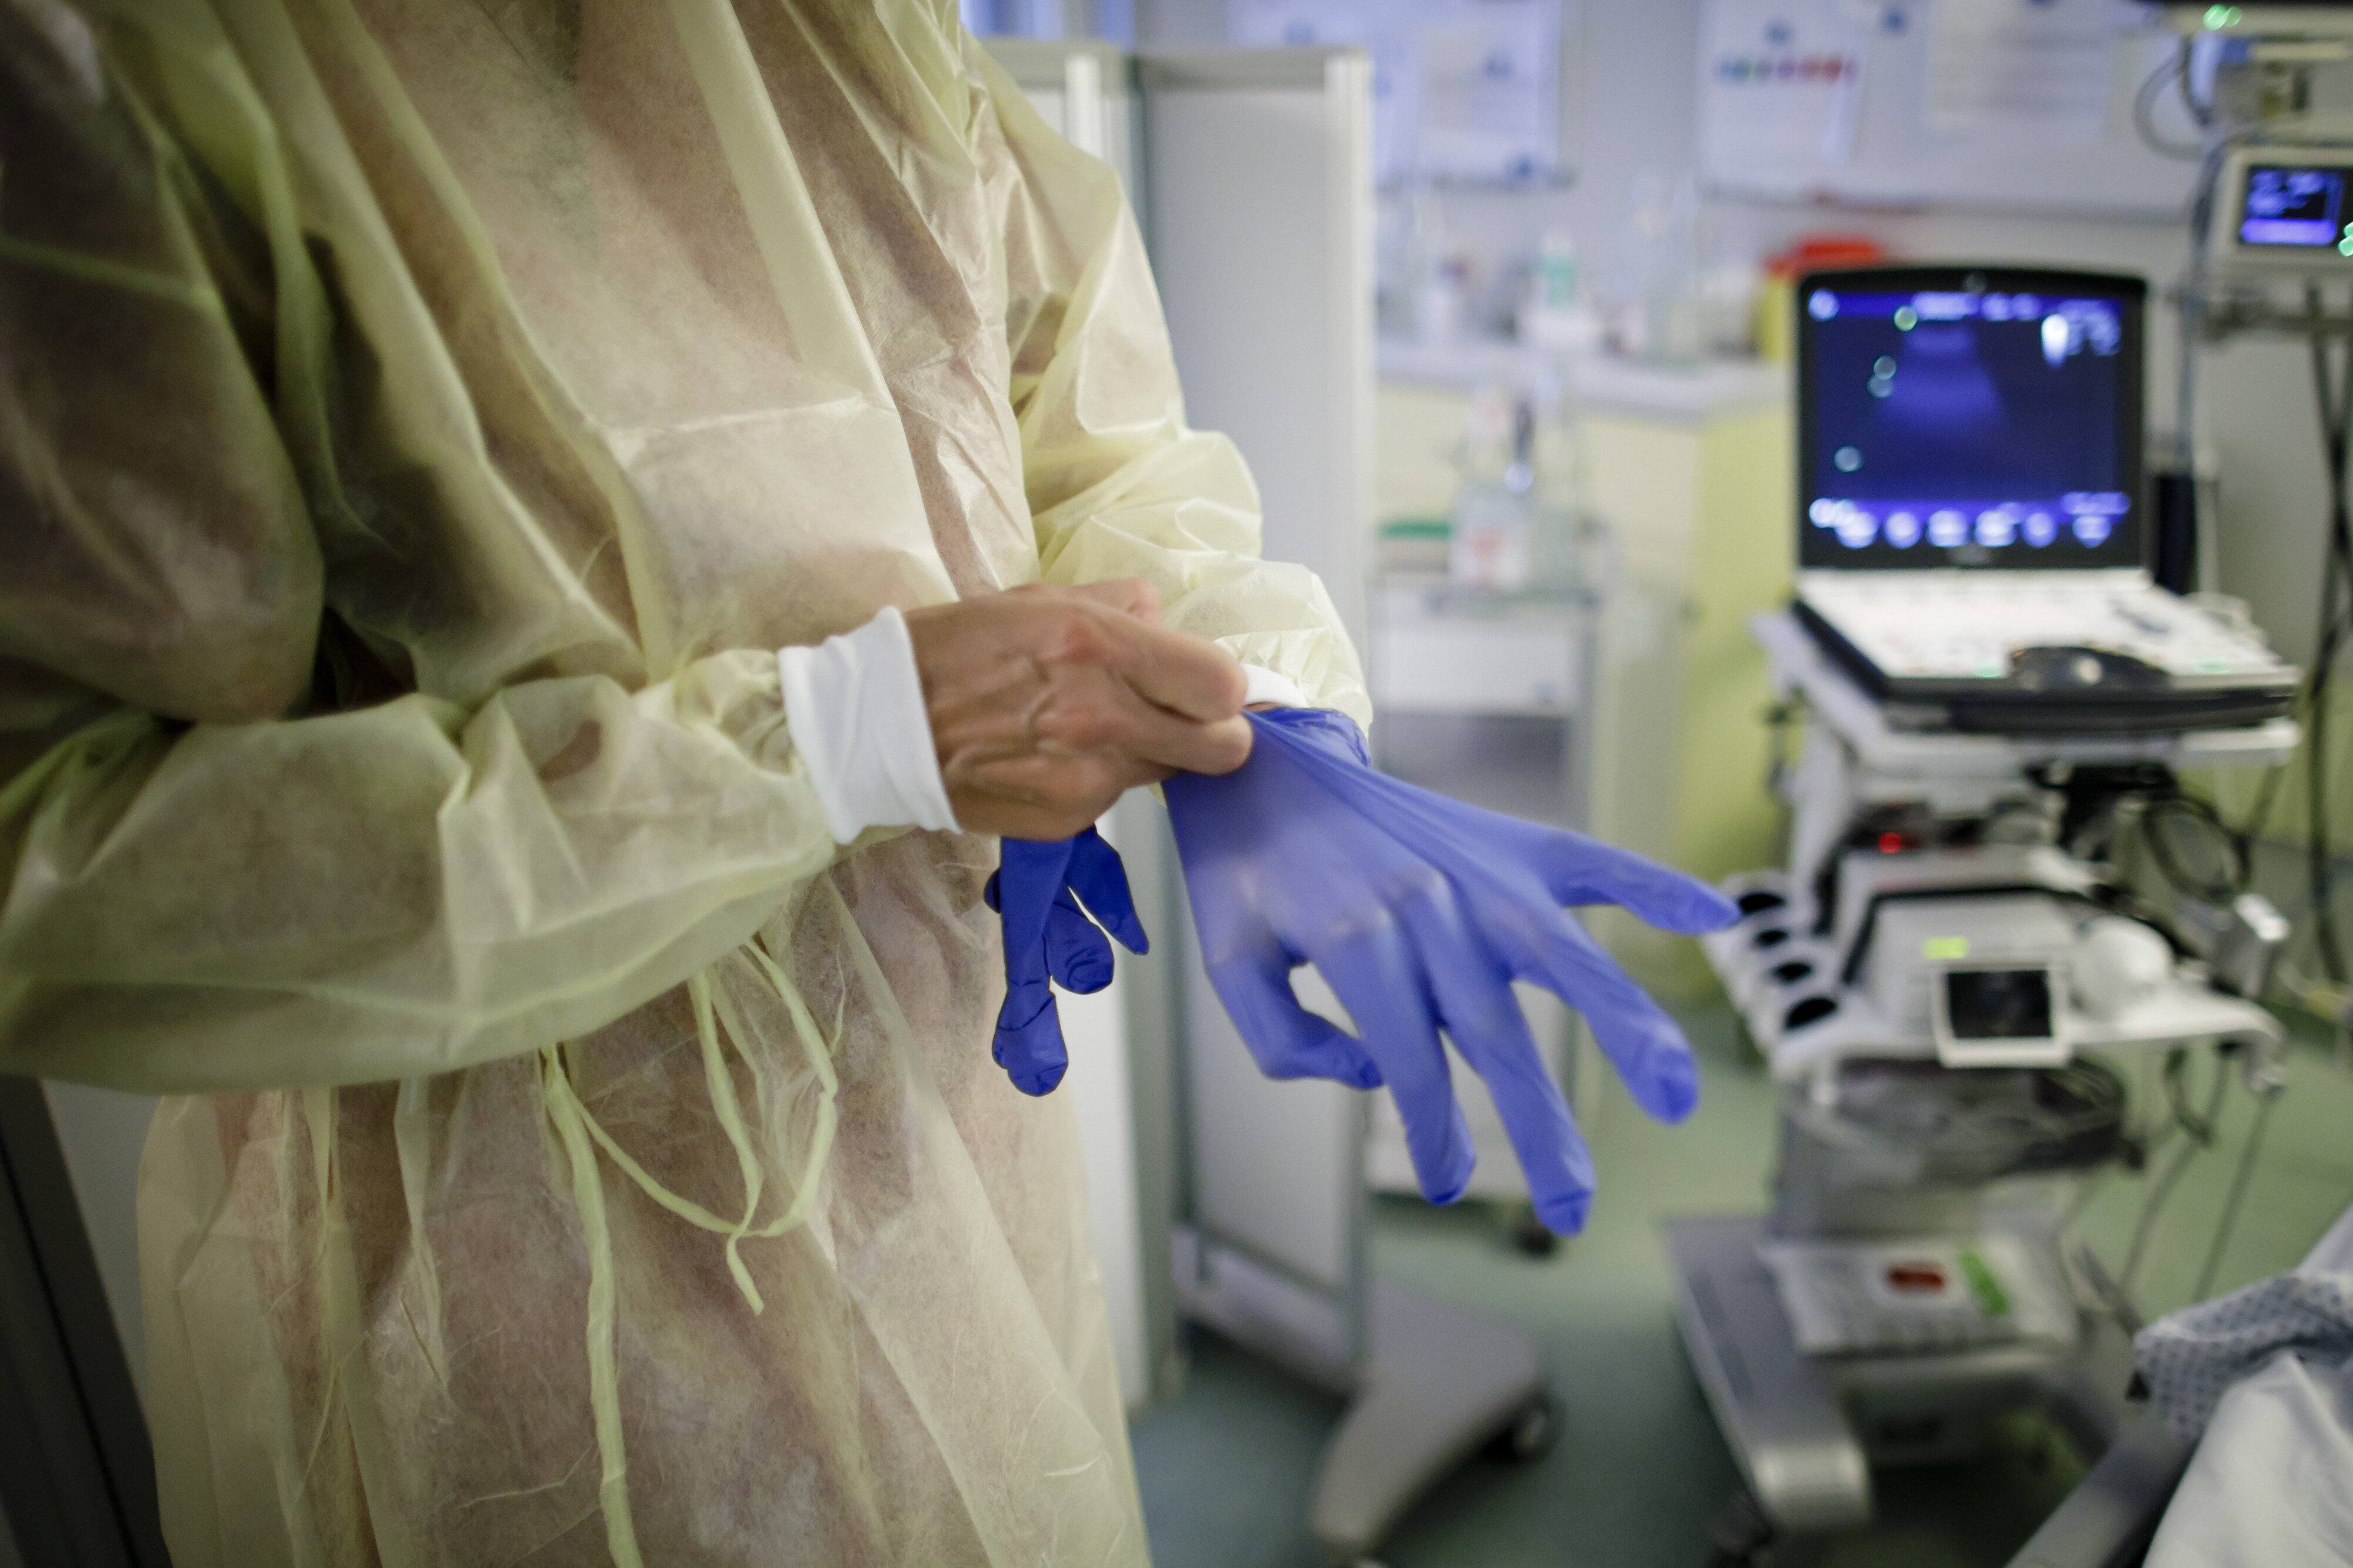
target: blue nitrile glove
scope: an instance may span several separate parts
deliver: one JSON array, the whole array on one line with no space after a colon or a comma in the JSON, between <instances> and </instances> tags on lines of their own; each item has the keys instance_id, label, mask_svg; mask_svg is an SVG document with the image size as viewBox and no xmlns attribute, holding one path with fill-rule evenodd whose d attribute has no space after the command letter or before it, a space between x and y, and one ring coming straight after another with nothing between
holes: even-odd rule
<instances>
[{"instance_id":1,"label":"blue nitrile glove","mask_svg":"<svg viewBox=\"0 0 2353 1568\"><path fill-rule=\"evenodd\" d=\"M1525 1170L1538 1216L1556 1233L1581 1227L1594 1184L1593 1163L1510 988L1514 979L1539 983L1580 1012L1638 1103L1662 1121L1683 1120L1697 1101L1697 1069L1679 1029L1565 911L1564 906L1615 902L1662 929L1695 934L1732 923L1736 908L1706 885L1599 841L1470 807L1374 772L1354 723L1335 712L1286 709L1252 713L1254 749L1242 769L1219 777L1178 773L1164 785L1208 976L1243 1039L1271 1078L1322 1077L1361 1088L1389 1086L1424 1194L1441 1204L1461 1195L1475 1163L1468 1131L1451 1091L1440 1029L1486 1083ZM1298 1005L1289 972L1305 963L1320 970L1361 1033L1354 1037Z\"/></svg>"},{"instance_id":2,"label":"blue nitrile glove","mask_svg":"<svg viewBox=\"0 0 2353 1568\"><path fill-rule=\"evenodd\" d=\"M1074 837L1051 842L1002 839L1001 866L986 885L985 899L1001 915L1008 991L997 1025L993 1054L1017 1088L1030 1095L1044 1095L1058 1086L1069 1063L1050 982L1080 994L1094 994L1110 984L1114 959L1104 929L1138 955L1148 948L1117 852L1092 826Z\"/></svg>"}]
</instances>

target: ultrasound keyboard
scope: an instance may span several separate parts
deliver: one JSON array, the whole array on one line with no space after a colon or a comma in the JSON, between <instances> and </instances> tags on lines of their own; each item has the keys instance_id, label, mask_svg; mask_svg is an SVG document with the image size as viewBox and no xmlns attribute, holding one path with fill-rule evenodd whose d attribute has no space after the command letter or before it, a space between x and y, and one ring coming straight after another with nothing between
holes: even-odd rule
<instances>
[{"instance_id":1,"label":"ultrasound keyboard","mask_svg":"<svg viewBox=\"0 0 2353 1568\"><path fill-rule=\"evenodd\" d=\"M2178 722L2252 722L2285 710L2293 699L2296 676L2263 641L2133 573L1925 573L1803 574L1797 607L1800 620L1876 694L1894 700L1954 704L1962 727L2143 729Z\"/></svg>"}]
</instances>

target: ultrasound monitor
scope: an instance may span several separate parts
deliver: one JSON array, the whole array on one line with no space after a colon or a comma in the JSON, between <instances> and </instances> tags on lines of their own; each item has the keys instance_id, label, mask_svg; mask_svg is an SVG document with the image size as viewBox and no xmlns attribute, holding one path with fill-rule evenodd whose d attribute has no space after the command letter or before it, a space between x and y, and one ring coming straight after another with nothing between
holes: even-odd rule
<instances>
[{"instance_id":1,"label":"ultrasound monitor","mask_svg":"<svg viewBox=\"0 0 2353 1568\"><path fill-rule=\"evenodd\" d=\"M1799 565L1807 570L2137 570L2145 564L2147 530L2141 454L2143 281L2099 274L1947 268L1816 273L1804 280L1799 297Z\"/></svg>"}]
</instances>

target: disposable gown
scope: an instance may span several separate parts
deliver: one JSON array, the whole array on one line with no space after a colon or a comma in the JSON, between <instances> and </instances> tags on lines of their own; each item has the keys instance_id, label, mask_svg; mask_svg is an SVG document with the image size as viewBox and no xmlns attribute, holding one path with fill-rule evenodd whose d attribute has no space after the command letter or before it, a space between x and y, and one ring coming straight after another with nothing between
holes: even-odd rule
<instances>
[{"instance_id":1,"label":"disposable gown","mask_svg":"<svg viewBox=\"0 0 2353 1568\"><path fill-rule=\"evenodd\" d=\"M1067 1097L1025 1098L988 1059L1002 974L983 837L881 833L837 849L790 745L772 653L906 607L1021 584L1139 574L1157 584L1167 616L1363 718L1356 663L1312 576L1258 560L1255 491L1229 442L1186 427L1152 280L1114 176L1052 135L940 4L794 0L4 0L0 51L0 1068L165 1093L141 1177L150 1405L176 1565L1123 1564L1145 1559Z\"/></svg>"}]
</instances>

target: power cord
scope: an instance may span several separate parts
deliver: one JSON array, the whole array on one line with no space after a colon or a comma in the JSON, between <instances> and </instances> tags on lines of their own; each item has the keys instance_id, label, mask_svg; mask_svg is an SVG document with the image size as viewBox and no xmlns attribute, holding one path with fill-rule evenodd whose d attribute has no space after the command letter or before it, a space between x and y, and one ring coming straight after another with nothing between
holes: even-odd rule
<instances>
[{"instance_id":1,"label":"power cord","mask_svg":"<svg viewBox=\"0 0 2353 1568\"><path fill-rule=\"evenodd\" d=\"M2144 143L2162 156L2183 161L2197 161L2204 155L2203 144L2174 142L2166 139L2158 131L2153 117L2158 99L2168 86L2179 84L2183 100L2189 107L2192 117L2203 122L2189 89L2190 41L2185 37L2176 50L2139 85L2133 102L2133 124Z\"/></svg>"},{"instance_id":2,"label":"power cord","mask_svg":"<svg viewBox=\"0 0 2353 1568\"><path fill-rule=\"evenodd\" d=\"M2230 1075L2229 1064L2218 1057L2215 1067L2213 1087L2201 1117L2189 1115L2179 1096L2179 1080L2182 1068L2177 1066L2185 1054L2178 1051L2169 1055L2167 1066L2168 1096L2174 1108L2177 1121L2188 1137L2169 1160L2145 1198L2123 1268L2115 1284L2119 1293L2128 1301L2147 1256L2156 1223L2194 1156L2211 1145Z\"/></svg>"},{"instance_id":3,"label":"power cord","mask_svg":"<svg viewBox=\"0 0 2353 1568\"><path fill-rule=\"evenodd\" d=\"M2334 393L2327 338L2316 329L2309 341L2315 392L2327 467L2330 508L2315 656L2306 688L2306 871L2316 957L2327 980L2342 985L2348 978L2348 964L2334 910L2333 805L2329 788L2329 699L2336 668L2353 632L2353 498L2348 497L2348 449L2353 448L2353 344L2343 353L2342 395ZM2306 304L2316 321L2322 316L2323 294L2317 283L2306 286Z\"/></svg>"},{"instance_id":4,"label":"power cord","mask_svg":"<svg viewBox=\"0 0 2353 1568\"><path fill-rule=\"evenodd\" d=\"M2218 1224L2192 1293L2192 1301L2208 1300L2231 1240L2234 1236L2238 1215L2266 1135L2270 1119L2282 1095L2281 1086L2274 1085L2262 1091Z\"/></svg>"}]
</instances>

